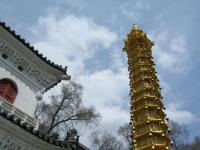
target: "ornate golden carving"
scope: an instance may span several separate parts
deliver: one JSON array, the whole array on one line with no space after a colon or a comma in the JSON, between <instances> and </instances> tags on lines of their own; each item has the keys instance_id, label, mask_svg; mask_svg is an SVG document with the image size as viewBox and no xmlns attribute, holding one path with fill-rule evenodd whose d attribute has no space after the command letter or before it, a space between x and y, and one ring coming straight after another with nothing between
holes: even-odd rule
<instances>
[{"instance_id":1,"label":"ornate golden carving","mask_svg":"<svg viewBox=\"0 0 200 150\"><path fill-rule=\"evenodd\" d=\"M125 41L125 45L123 50L127 53L128 59L129 72L130 84L131 108L130 106L131 112L131 116L132 136L132 141L133 141L131 150L148 150L152 149L161 150L168 149L172 150L172 146L170 141L170 137L168 132L168 128L166 122L166 116L163 110L164 109L162 101L162 97L160 92L160 88L155 69L151 49L153 45L153 42L147 38L146 33L139 29L138 25L134 25L127 37L127 40Z\"/></svg>"}]
</instances>

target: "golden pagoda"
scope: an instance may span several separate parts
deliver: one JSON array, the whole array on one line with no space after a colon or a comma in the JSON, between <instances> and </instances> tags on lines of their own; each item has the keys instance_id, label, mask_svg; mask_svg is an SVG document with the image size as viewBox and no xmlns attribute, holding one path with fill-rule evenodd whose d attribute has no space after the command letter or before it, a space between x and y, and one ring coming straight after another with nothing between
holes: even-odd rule
<instances>
[{"instance_id":1,"label":"golden pagoda","mask_svg":"<svg viewBox=\"0 0 200 150\"><path fill-rule=\"evenodd\" d=\"M157 78L153 60L152 53L151 49L153 45L153 42L147 38L146 33L139 29L138 25L134 25L130 33L129 33L125 42L124 51L126 51L128 58L129 73L130 83L130 93L131 99L130 103L131 109L131 122L130 122L132 130L132 136L131 134L132 141L132 145L131 150L152 150L150 149L159 150L172 150L172 144L170 138L168 127L166 121L166 115L164 112L164 107L162 102L161 89L159 85L159 81Z\"/></svg>"}]
</instances>

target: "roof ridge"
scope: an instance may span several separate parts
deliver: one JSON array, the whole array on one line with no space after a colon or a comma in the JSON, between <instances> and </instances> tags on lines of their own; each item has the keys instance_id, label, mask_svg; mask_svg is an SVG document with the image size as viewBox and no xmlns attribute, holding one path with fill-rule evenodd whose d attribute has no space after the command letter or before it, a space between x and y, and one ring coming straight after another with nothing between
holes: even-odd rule
<instances>
[{"instance_id":1,"label":"roof ridge","mask_svg":"<svg viewBox=\"0 0 200 150\"><path fill-rule=\"evenodd\" d=\"M75 142L69 141L66 142L56 139L49 135L44 133L40 133L42 132L39 130L35 130L31 127L27 126L27 124L26 123L22 124L19 122L22 120L16 119L15 119L13 115L8 116L6 112L4 112L0 111L0 116L1 116L7 120L8 120L16 125L20 127L31 134L44 141L50 144L52 144L56 146L65 147L69 146L69 144L75 144L80 142L76 141L73 141Z\"/></svg>"},{"instance_id":2,"label":"roof ridge","mask_svg":"<svg viewBox=\"0 0 200 150\"><path fill-rule=\"evenodd\" d=\"M1 26L11 34L15 37L25 46L29 49L36 55L46 63L60 71L61 71L65 74L67 74L67 66L63 67L61 66L63 65L60 65L56 64L49 59L46 58L48 57L43 56L43 54L41 53L32 46L30 46L32 45L28 42L18 34L14 31L16 30L12 30L10 26L7 26L5 22L0 21L0 26Z\"/></svg>"}]
</instances>

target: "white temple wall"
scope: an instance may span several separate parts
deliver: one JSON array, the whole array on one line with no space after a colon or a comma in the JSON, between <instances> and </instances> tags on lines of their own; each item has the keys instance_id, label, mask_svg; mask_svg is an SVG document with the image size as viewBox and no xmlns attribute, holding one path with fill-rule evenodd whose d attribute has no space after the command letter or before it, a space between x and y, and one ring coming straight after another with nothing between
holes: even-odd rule
<instances>
[{"instance_id":1,"label":"white temple wall","mask_svg":"<svg viewBox=\"0 0 200 150\"><path fill-rule=\"evenodd\" d=\"M18 89L18 93L15 100L14 105L16 107L23 111L25 113L33 117L35 108L37 104L36 95L36 94L28 85L18 78L13 74L6 69L1 66L0 67L0 79L4 78L8 78L12 80L16 83Z\"/></svg>"}]
</instances>

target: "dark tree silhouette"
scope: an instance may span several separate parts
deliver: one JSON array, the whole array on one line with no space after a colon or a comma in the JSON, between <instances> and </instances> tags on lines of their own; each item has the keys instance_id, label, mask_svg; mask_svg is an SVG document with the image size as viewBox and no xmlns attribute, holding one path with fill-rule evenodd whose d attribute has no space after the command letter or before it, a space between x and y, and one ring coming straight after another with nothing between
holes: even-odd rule
<instances>
[{"instance_id":1,"label":"dark tree silhouette","mask_svg":"<svg viewBox=\"0 0 200 150\"><path fill-rule=\"evenodd\" d=\"M127 146L128 144L128 149L130 149L131 145L131 126L127 123L123 124L125 125L119 127L118 132L118 133L124 140L126 144Z\"/></svg>"},{"instance_id":2,"label":"dark tree silhouette","mask_svg":"<svg viewBox=\"0 0 200 150\"><path fill-rule=\"evenodd\" d=\"M171 120L169 121L169 125L171 132L171 138L173 142L174 148L175 150L179 150L180 147L187 141L188 135L188 131L186 127L187 126L180 125L176 122Z\"/></svg>"},{"instance_id":3,"label":"dark tree silhouette","mask_svg":"<svg viewBox=\"0 0 200 150\"><path fill-rule=\"evenodd\" d=\"M67 84L63 84L61 88L61 93L56 95L52 95L50 98L50 102L43 101L39 104L38 105L35 112L35 116L40 120L40 130L48 134L58 133L62 131L62 133L67 133L67 132L75 122L77 124L83 123L86 124L93 123L97 122L100 116L93 107L85 107L82 103L82 91L83 87L81 85L71 81Z\"/></svg>"},{"instance_id":4,"label":"dark tree silhouette","mask_svg":"<svg viewBox=\"0 0 200 150\"><path fill-rule=\"evenodd\" d=\"M125 150L123 143L124 142L122 142L115 136L110 133L106 132L107 131L102 132L98 131L93 131L91 134L90 138L92 145L92 146L94 150Z\"/></svg>"}]
</instances>

